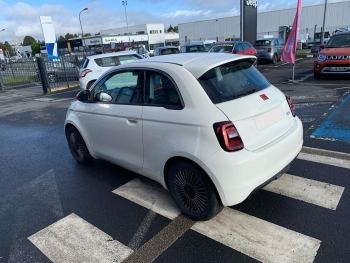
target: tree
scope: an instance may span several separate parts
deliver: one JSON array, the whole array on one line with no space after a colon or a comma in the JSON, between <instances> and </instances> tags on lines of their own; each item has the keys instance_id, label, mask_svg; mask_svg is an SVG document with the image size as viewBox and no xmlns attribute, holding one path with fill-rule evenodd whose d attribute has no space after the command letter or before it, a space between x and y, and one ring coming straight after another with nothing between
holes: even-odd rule
<instances>
[{"instance_id":1,"label":"tree","mask_svg":"<svg viewBox=\"0 0 350 263\"><path fill-rule=\"evenodd\" d=\"M60 35L58 39L58 41L65 41L66 40L64 36Z\"/></svg>"},{"instance_id":2,"label":"tree","mask_svg":"<svg viewBox=\"0 0 350 263\"><path fill-rule=\"evenodd\" d=\"M178 33L178 26L175 26L173 32Z\"/></svg>"},{"instance_id":3,"label":"tree","mask_svg":"<svg viewBox=\"0 0 350 263\"><path fill-rule=\"evenodd\" d=\"M85 35L84 33L84 37L88 37L92 35L90 33L86 33Z\"/></svg>"},{"instance_id":4,"label":"tree","mask_svg":"<svg viewBox=\"0 0 350 263\"><path fill-rule=\"evenodd\" d=\"M65 35L65 39L68 40L74 37L75 36L69 33L68 33L66 34Z\"/></svg>"},{"instance_id":5,"label":"tree","mask_svg":"<svg viewBox=\"0 0 350 263\"><path fill-rule=\"evenodd\" d=\"M34 43L36 43L36 40L31 36L27 35L26 37L25 35L23 42L23 46L30 46Z\"/></svg>"},{"instance_id":6,"label":"tree","mask_svg":"<svg viewBox=\"0 0 350 263\"><path fill-rule=\"evenodd\" d=\"M39 53L40 53L41 46L42 42L38 41L34 43L31 45L32 53L33 57L34 56Z\"/></svg>"},{"instance_id":7,"label":"tree","mask_svg":"<svg viewBox=\"0 0 350 263\"><path fill-rule=\"evenodd\" d=\"M167 32L173 32L174 30L174 28L172 26L171 24L167 30Z\"/></svg>"},{"instance_id":8,"label":"tree","mask_svg":"<svg viewBox=\"0 0 350 263\"><path fill-rule=\"evenodd\" d=\"M9 56L14 56L15 53L12 47L9 43L10 42L5 41L5 43L0 43L0 47L4 52L6 55L8 52Z\"/></svg>"}]
</instances>

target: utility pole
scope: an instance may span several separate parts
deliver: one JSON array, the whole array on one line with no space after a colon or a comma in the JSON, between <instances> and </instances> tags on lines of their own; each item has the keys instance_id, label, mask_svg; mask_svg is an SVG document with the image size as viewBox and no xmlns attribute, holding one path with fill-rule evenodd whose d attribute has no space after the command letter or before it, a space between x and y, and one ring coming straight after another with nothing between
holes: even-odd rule
<instances>
[{"instance_id":1,"label":"utility pole","mask_svg":"<svg viewBox=\"0 0 350 263\"><path fill-rule=\"evenodd\" d=\"M130 44L130 35L128 22L127 13L126 6L127 8L127 0L123 0L122 3L123 7L124 5L125 16L127 28L129 40L129 46Z\"/></svg>"},{"instance_id":2,"label":"utility pole","mask_svg":"<svg viewBox=\"0 0 350 263\"><path fill-rule=\"evenodd\" d=\"M85 48L84 38L83 40L84 36L83 29L81 19L81 13L88 10L88 8L85 8L81 10L79 14L79 20L81 29L82 39L82 43L84 51L84 52L86 51Z\"/></svg>"},{"instance_id":3,"label":"utility pole","mask_svg":"<svg viewBox=\"0 0 350 263\"><path fill-rule=\"evenodd\" d=\"M325 23L327 10L327 0L325 0L324 12L323 23L322 31L321 36L321 45L324 45L325 27Z\"/></svg>"}]
</instances>

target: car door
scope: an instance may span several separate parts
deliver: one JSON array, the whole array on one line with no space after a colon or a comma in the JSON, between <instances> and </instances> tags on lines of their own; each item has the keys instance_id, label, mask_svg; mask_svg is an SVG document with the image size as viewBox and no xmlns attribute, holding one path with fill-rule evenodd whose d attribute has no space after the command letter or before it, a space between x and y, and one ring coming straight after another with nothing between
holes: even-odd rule
<instances>
[{"instance_id":1,"label":"car door","mask_svg":"<svg viewBox=\"0 0 350 263\"><path fill-rule=\"evenodd\" d=\"M93 149L96 156L110 161L129 169L138 172L142 167L143 154L142 133L142 92L144 79L144 75L143 71L137 70L119 70L108 74L97 83L91 93L91 103L85 103L86 109L81 111L80 118L84 126Z\"/></svg>"},{"instance_id":2,"label":"car door","mask_svg":"<svg viewBox=\"0 0 350 263\"><path fill-rule=\"evenodd\" d=\"M164 164L163 162L169 152L177 147L182 141L178 141L180 136L174 136L174 134L181 134L184 132L188 132L188 125L179 125L183 120L182 110L184 106L182 99L175 83L168 75L162 72L148 70L146 76L146 80L143 113L143 132L144 154L143 174L158 181L160 180L156 177L160 172Z\"/></svg>"}]
</instances>

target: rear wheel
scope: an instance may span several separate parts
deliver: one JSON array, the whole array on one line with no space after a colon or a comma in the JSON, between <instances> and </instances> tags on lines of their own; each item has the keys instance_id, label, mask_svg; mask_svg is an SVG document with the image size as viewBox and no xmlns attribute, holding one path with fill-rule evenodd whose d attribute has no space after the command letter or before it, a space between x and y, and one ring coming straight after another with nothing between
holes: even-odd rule
<instances>
[{"instance_id":1,"label":"rear wheel","mask_svg":"<svg viewBox=\"0 0 350 263\"><path fill-rule=\"evenodd\" d=\"M314 79L318 80L322 78L321 74L318 73L314 73Z\"/></svg>"},{"instance_id":2,"label":"rear wheel","mask_svg":"<svg viewBox=\"0 0 350 263\"><path fill-rule=\"evenodd\" d=\"M71 153L76 161L81 164L89 163L93 158L92 158L82 137L76 128L72 127L71 127L67 129L66 135L67 139Z\"/></svg>"},{"instance_id":3,"label":"rear wheel","mask_svg":"<svg viewBox=\"0 0 350 263\"><path fill-rule=\"evenodd\" d=\"M274 54L272 58L272 62L273 64L277 64L278 62L278 58L277 54Z\"/></svg>"},{"instance_id":4,"label":"rear wheel","mask_svg":"<svg viewBox=\"0 0 350 263\"><path fill-rule=\"evenodd\" d=\"M185 215L195 220L209 220L222 210L222 205L218 197L214 187L204 171L192 163L184 161L180 161L171 165L168 171L167 180L167 184L171 195L175 202L182 212Z\"/></svg>"}]
</instances>

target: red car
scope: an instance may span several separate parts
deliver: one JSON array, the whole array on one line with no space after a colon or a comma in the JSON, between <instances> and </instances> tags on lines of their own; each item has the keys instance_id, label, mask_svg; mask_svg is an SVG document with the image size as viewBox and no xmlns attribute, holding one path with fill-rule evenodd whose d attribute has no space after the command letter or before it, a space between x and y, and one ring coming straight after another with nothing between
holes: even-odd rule
<instances>
[{"instance_id":1,"label":"red car","mask_svg":"<svg viewBox=\"0 0 350 263\"><path fill-rule=\"evenodd\" d=\"M223 53L228 53L244 55L251 55L255 56L257 55L257 51L253 46L253 45L248 42L236 41L225 41L227 42L218 43L213 46L209 51L210 52Z\"/></svg>"},{"instance_id":2,"label":"red car","mask_svg":"<svg viewBox=\"0 0 350 263\"><path fill-rule=\"evenodd\" d=\"M342 33L338 33L332 36L324 48L321 49L318 55L317 59L314 63L314 75L315 79L318 79L325 75L339 75L337 74L346 75L350 75L350 32L344 32Z\"/></svg>"}]
</instances>

